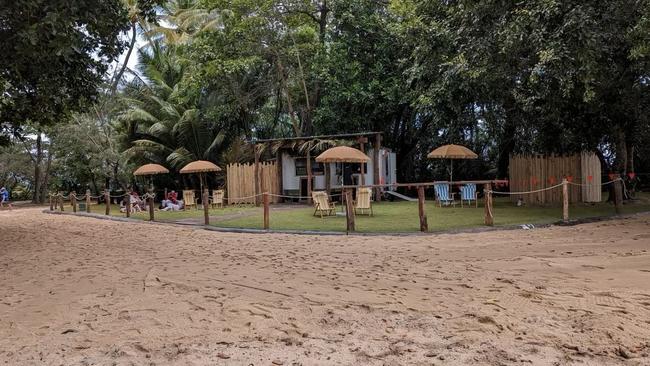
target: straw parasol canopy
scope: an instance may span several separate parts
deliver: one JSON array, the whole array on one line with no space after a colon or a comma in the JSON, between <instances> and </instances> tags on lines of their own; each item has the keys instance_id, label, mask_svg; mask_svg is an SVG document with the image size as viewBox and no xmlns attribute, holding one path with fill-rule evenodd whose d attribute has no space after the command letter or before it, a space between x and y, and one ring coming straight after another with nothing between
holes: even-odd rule
<instances>
[{"instance_id":1,"label":"straw parasol canopy","mask_svg":"<svg viewBox=\"0 0 650 366\"><path fill-rule=\"evenodd\" d=\"M368 156L359 150L351 147L345 146L337 146L329 149L320 154L315 160L318 162L327 163L345 162L350 163L364 163L369 161L370 159Z\"/></svg>"},{"instance_id":2,"label":"straw parasol canopy","mask_svg":"<svg viewBox=\"0 0 650 366\"><path fill-rule=\"evenodd\" d=\"M198 173L200 179L201 191L203 191L204 181L204 173L221 171L221 168L215 164L209 161L202 160L198 160L190 163L184 166L180 171L181 174L185 174Z\"/></svg>"},{"instance_id":3,"label":"straw parasol canopy","mask_svg":"<svg viewBox=\"0 0 650 366\"><path fill-rule=\"evenodd\" d=\"M214 172L223 170L218 166L211 162L203 160L198 160L185 165L180 171L181 174L197 173Z\"/></svg>"},{"instance_id":4,"label":"straw parasol canopy","mask_svg":"<svg viewBox=\"0 0 650 366\"><path fill-rule=\"evenodd\" d=\"M460 145L451 144L447 145L441 146L431 152L426 156L429 158L454 159L477 159L478 155L469 149Z\"/></svg>"},{"instance_id":5,"label":"straw parasol canopy","mask_svg":"<svg viewBox=\"0 0 650 366\"><path fill-rule=\"evenodd\" d=\"M136 176L141 176L161 174L165 174L169 173L169 170L162 166L158 164L146 164L142 166L135 170L133 174Z\"/></svg>"},{"instance_id":6,"label":"straw parasol canopy","mask_svg":"<svg viewBox=\"0 0 650 366\"><path fill-rule=\"evenodd\" d=\"M427 155L428 158L433 159L450 159L451 166L450 169L450 181L453 181L453 159L477 159L478 155L469 149L460 145L450 144L441 146L435 149Z\"/></svg>"}]
</instances>

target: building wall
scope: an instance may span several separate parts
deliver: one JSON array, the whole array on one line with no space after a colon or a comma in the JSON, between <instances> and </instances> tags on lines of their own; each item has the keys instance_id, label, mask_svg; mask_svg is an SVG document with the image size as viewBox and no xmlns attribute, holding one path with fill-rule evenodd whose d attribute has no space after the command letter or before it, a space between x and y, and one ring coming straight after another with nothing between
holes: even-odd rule
<instances>
[{"instance_id":1,"label":"building wall","mask_svg":"<svg viewBox=\"0 0 650 366\"><path fill-rule=\"evenodd\" d=\"M295 158L285 151L282 155L282 170L283 188L285 191L290 190L300 190L300 177L295 175ZM380 173L381 181L386 184L396 182L396 162L395 153L391 152L387 149L382 148L379 155L380 167ZM375 184L373 171L374 167L373 156L373 149L371 148L365 153L369 156L370 160L367 164L367 170L365 173L365 184L370 185ZM341 186L341 178L336 175L336 163L329 163L324 169L330 169L330 184L333 189ZM325 175L314 175L314 181L313 190L323 190L326 188L325 179ZM387 162L389 166L385 166Z\"/></svg>"}]
</instances>

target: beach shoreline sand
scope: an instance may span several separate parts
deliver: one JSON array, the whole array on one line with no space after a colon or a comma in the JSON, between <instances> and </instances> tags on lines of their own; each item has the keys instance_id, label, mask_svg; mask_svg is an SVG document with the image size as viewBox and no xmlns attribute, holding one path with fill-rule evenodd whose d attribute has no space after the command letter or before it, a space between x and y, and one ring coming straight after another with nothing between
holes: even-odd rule
<instances>
[{"instance_id":1,"label":"beach shoreline sand","mask_svg":"<svg viewBox=\"0 0 650 366\"><path fill-rule=\"evenodd\" d=\"M0 212L0 362L5 364L228 365L506 365L515 364L560 365L579 363L594 365L650 365L650 215L564 227L421 236L329 236L223 233L196 228L43 214L40 207Z\"/></svg>"}]
</instances>

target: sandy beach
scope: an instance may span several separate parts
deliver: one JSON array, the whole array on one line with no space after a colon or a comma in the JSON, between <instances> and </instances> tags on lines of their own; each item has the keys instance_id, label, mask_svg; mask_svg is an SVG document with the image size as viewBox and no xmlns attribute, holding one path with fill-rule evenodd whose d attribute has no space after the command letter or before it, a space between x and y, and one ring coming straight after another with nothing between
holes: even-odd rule
<instances>
[{"instance_id":1,"label":"sandy beach","mask_svg":"<svg viewBox=\"0 0 650 366\"><path fill-rule=\"evenodd\" d=\"M318 236L218 233L194 228L142 223L128 223L62 215L50 215L33 208L0 212L0 363L11 365L523 365L650 365L650 215L568 227L427 236Z\"/></svg>"}]
</instances>

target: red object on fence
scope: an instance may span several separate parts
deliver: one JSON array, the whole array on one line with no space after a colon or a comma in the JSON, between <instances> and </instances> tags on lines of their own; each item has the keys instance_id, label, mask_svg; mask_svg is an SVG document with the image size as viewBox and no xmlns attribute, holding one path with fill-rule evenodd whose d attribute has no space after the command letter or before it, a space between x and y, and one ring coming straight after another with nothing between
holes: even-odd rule
<instances>
[{"instance_id":1,"label":"red object on fence","mask_svg":"<svg viewBox=\"0 0 650 366\"><path fill-rule=\"evenodd\" d=\"M608 176L611 182L612 181L616 178L616 175L613 173L611 171L608 175Z\"/></svg>"},{"instance_id":2,"label":"red object on fence","mask_svg":"<svg viewBox=\"0 0 650 366\"><path fill-rule=\"evenodd\" d=\"M538 181L536 177L532 177L531 180L531 182L533 186L537 186L538 185Z\"/></svg>"},{"instance_id":3,"label":"red object on fence","mask_svg":"<svg viewBox=\"0 0 650 366\"><path fill-rule=\"evenodd\" d=\"M593 181L593 176L589 175L587 178L588 181L591 182Z\"/></svg>"},{"instance_id":4,"label":"red object on fence","mask_svg":"<svg viewBox=\"0 0 650 366\"><path fill-rule=\"evenodd\" d=\"M573 176L567 176L566 178L568 182L573 182Z\"/></svg>"},{"instance_id":5,"label":"red object on fence","mask_svg":"<svg viewBox=\"0 0 650 366\"><path fill-rule=\"evenodd\" d=\"M556 178L553 176L552 176L548 178L549 184L554 185L556 182Z\"/></svg>"},{"instance_id":6,"label":"red object on fence","mask_svg":"<svg viewBox=\"0 0 650 366\"><path fill-rule=\"evenodd\" d=\"M628 175L628 176L632 181L635 177L637 175L633 172L629 172Z\"/></svg>"}]
</instances>

